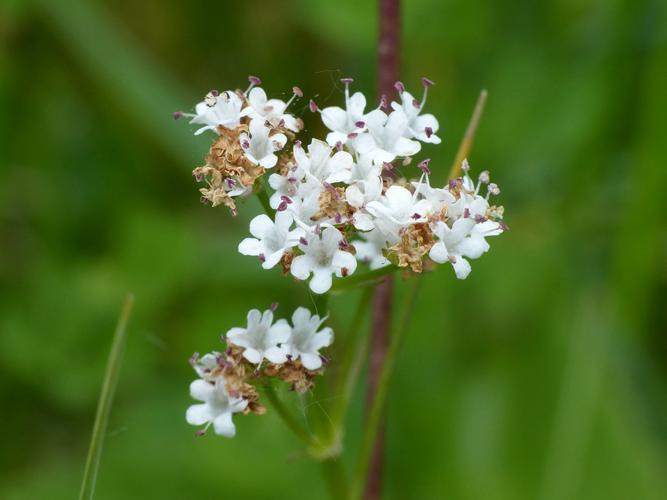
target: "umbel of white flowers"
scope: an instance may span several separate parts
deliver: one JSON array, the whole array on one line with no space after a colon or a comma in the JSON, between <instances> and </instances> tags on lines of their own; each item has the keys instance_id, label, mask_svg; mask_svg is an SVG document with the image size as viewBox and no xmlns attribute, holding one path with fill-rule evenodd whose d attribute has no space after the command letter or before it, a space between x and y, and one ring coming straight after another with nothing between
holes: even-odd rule
<instances>
[{"instance_id":1,"label":"umbel of white flowers","mask_svg":"<svg viewBox=\"0 0 667 500\"><path fill-rule=\"evenodd\" d=\"M310 110L319 114L329 132L323 141L313 137L306 147L296 137L303 127L301 120L288 112L289 104L304 93L295 86L291 100L268 99L257 77L251 77L248 90L211 91L192 114L177 113L200 125L195 134L210 130L217 134L204 166L195 169L194 176L207 185L200 190L204 200L214 205L225 204L236 214L235 198L246 197L255 190L271 188L269 203L274 212L255 216L250 223L250 236L239 243L238 249L241 254L257 257L265 270L280 264L284 272L300 280L309 280L310 290L321 295L332 287L333 277L344 278L354 273L360 263L375 269L392 264L418 273L436 263L450 264L459 279L465 279L471 271L470 260L478 258L489 249L487 238L504 232L503 207L492 204L491 197L501 192L485 170L475 181L471 178L467 161L462 164L462 176L440 187L432 186L430 160L425 159L418 164L419 180L409 180L413 157L421 151L422 143L440 144L438 119L424 112L428 90L434 83L423 78L423 97L417 101L399 81L395 86L399 100L390 103L384 95L378 107L367 111L367 100L361 92L350 93L351 79L344 79L344 107L331 106L320 109L311 99ZM270 170L267 183L260 180Z\"/></svg>"},{"instance_id":2,"label":"umbel of white flowers","mask_svg":"<svg viewBox=\"0 0 667 500\"><path fill-rule=\"evenodd\" d=\"M320 354L320 350L331 345L333 341L333 330L328 327L321 328L325 319L311 314L308 309L300 307L295 310L291 319L291 325L284 319L274 320L275 305L262 313L257 308L248 312L246 327L232 327L224 337L228 346L224 353L213 352L200 357L195 354L191 360L193 366L199 378L191 383L190 390L191 397L202 402L190 406L186 413L186 420L189 424L204 427L197 434L203 434L212 425L216 434L233 437L236 431L232 418L233 413L248 413L263 414L265 409L259 401L259 395L255 387L269 378L278 378L290 384L294 390L302 392L312 387L314 377L322 373L325 358Z\"/></svg>"}]
</instances>

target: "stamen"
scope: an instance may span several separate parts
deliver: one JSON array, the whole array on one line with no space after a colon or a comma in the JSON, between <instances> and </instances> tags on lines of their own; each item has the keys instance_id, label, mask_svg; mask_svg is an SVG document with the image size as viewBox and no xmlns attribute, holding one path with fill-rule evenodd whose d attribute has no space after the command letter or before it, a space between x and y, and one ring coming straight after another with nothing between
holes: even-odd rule
<instances>
[{"instance_id":1,"label":"stamen","mask_svg":"<svg viewBox=\"0 0 667 500\"><path fill-rule=\"evenodd\" d=\"M365 122L363 121L357 121L355 124L356 127L359 128L364 128L365 126Z\"/></svg>"},{"instance_id":2,"label":"stamen","mask_svg":"<svg viewBox=\"0 0 667 500\"><path fill-rule=\"evenodd\" d=\"M350 133L347 136L348 139L353 139L357 138L359 134L354 132Z\"/></svg>"},{"instance_id":3,"label":"stamen","mask_svg":"<svg viewBox=\"0 0 667 500\"><path fill-rule=\"evenodd\" d=\"M340 82L347 86L351 84L354 80L351 78L342 78L341 77Z\"/></svg>"},{"instance_id":4,"label":"stamen","mask_svg":"<svg viewBox=\"0 0 667 500\"><path fill-rule=\"evenodd\" d=\"M265 255L262 253L260 253L258 257L259 257L260 262L263 263L266 261Z\"/></svg>"},{"instance_id":5,"label":"stamen","mask_svg":"<svg viewBox=\"0 0 667 500\"><path fill-rule=\"evenodd\" d=\"M467 159L465 159L462 162L461 167L462 173L463 171L465 175L466 174L469 172L470 166Z\"/></svg>"},{"instance_id":6,"label":"stamen","mask_svg":"<svg viewBox=\"0 0 667 500\"><path fill-rule=\"evenodd\" d=\"M400 81L396 81L398 82L395 82L394 87L397 91L399 94L403 94L405 92L405 88L404 84Z\"/></svg>"},{"instance_id":7,"label":"stamen","mask_svg":"<svg viewBox=\"0 0 667 500\"><path fill-rule=\"evenodd\" d=\"M422 78L422 83L425 88L427 88L435 84L433 81L425 77Z\"/></svg>"},{"instance_id":8,"label":"stamen","mask_svg":"<svg viewBox=\"0 0 667 500\"><path fill-rule=\"evenodd\" d=\"M309 108L312 113L319 111L319 109L317 105L314 100L311 99L309 102Z\"/></svg>"},{"instance_id":9,"label":"stamen","mask_svg":"<svg viewBox=\"0 0 667 500\"><path fill-rule=\"evenodd\" d=\"M382 94L380 98L379 108L381 109L385 109L388 107L388 103L387 96L384 94Z\"/></svg>"},{"instance_id":10,"label":"stamen","mask_svg":"<svg viewBox=\"0 0 667 500\"><path fill-rule=\"evenodd\" d=\"M467 208L466 207L463 214L463 218L469 218L470 216L470 210Z\"/></svg>"},{"instance_id":11,"label":"stamen","mask_svg":"<svg viewBox=\"0 0 667 500\"><path fill-rule=\"evenodd\" d=\"M341 275L343 278L348 276L349 274L349 269L346 267L342 267L341 270Z\"/></svg>"},{"instance_id":12,"label":"stamen","mask_svg":"<svg viewBox=\"0 0 667 500\"><path fill-rule=\"evenodd\" d=\"M488 187L488 190L490 194L495 195L499 195L500 193L500 189L497 184L493 183L490 183Z\"/></svg>"},{"instance_id":13,"label":"stamen","mask_svg":"<svg viewBox=\"0 0 667 500\"><path fill-rule=\"evenodd\" d=\"M383 170L388 171L389 171L393 170L394 166L392 163L388 162L383 162Z\"/></svg>"},{"instance_id":14,"label":"stamen","mask_svg":"<svg viewBox=\"0 0 667 500\"><path fill-rule=\"evenodd\" d=\"M431 173L429 167L430 159L426 159L424 160L418 164L418 167L424 174L428 175Z\"/></svg>"},{"instance_id":15,"label":"stamen","mask_svg":"<svg viewBox=\"0 0 667 500\"><path fill-rule=\"evenodd\" d=\"M279 303L277 302L273 302L270 307L270 310L273 312L275 312L277 309L279 305Z\"/></svg>"},{"instance_id":16,"label":"stamen","mask_svg":"<svg viewBox=\"0 0 667 500\"><path fill-rule=\"evenodd\" d=\"M183 115L183 112L179 111L175 111L177 112L173 112L173 119L176 120L180 119Z\"/></svg>"},{"instance_id":17,"label":"stamen","mask_svg":"<svg viewBox=\"0 0 667 500\"><path fill-rule=\"evenodd\" d=\"M285 203L288 204L292 204L293 202L290 198L284 195L281 195L280 199Z\"/></svg>"},{"instance_id":18,"label":"stamen","mask_svg":"<svg viewBox=\"0 0 667 500\"><path fill-rule=\"evenodd\" d=\"M415 109L420 109L421 107L421 106L420 102L415 99L413 99L412 104Z\"/></svg>"},{"instance_id":19,"label":"stamen","mask_svg":"<svg viewBox=\"0 0 667 500\"><path fill-rule=\"evenodd\" d=\"M301 245L308 246L308 241L304 236L300 237L299 242Z\"/></svg>"},{"instance_id":20,"label":"stamen","mask_svg":"<svg viewBox=\"0 0 667 500\"><path fill-rule=\"evenodd\" d=\"M304 97L303 96L303 91L298 86L294 86L292 90L293 90L294 95L300 98Z\"/></svg>"},{"instance_id":21,"label":"stamen","mask_svg":"<svg viewBox=\"0 0 667 500\"><path fill-rule=\"evenodd\" d=\"M199 360L199 354L200 353L196 352L189 358L189 363L194 366Z\"/></svg>"},{"instance_id":22,"label":"stamen","mask_svg":"<svg viewBox=\"0 0 667 500\"><path fill-rule=\"evenodd\" d=\"M484 184L488 184L490 182L490 178L489 171L486 170L481 172L478 179L480 183Z\"/></svg>"},{"instance_id":23,"label":"stamen","mask_svg":"<svg viewBox=\"0 0 667 500\"><path fill-rule=\"evenodd\" d=\"M340 152L341 151L343 150L343 145L341 141L337 141L335 145L336 150Z\"/></svg>"},{"instance_id":24,"label":"stamen","mask_svg":"<svg viewBox=\"0 0 667 500\"><path fill-rule=\"evenodd\" d=\"M425 127L425 133L428 139L429 138L433 135L433 129L430 127Z\"/></svg>"}]
</instances>

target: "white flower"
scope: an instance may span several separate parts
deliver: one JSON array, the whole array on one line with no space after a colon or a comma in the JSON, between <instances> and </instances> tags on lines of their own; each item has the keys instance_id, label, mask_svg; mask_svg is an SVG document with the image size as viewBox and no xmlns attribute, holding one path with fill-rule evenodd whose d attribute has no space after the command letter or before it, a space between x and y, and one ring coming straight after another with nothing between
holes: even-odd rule
<instances>
[{"instance_id":1,"label":"white flower","mask_svg":"<svg viewBox=\"0 0 667 500\"><path fill-rule=\"evenodd\" d=\"M428 86L425 85L424 94L421 103L414 98L408 91L400 92L401 104L392 101L391 105L394 110L402 110L408 118L406 133L404 133L405 137L411 138L415 138L423 142L438 144L442 141L435 133L438 131L439 123L433 114L426 114L420 115L426 100Z\"/></svg>"},{"instance_id":2,"label":"white flower","mask_svg":"<svg viewBox=\"0 0 667 500\"><path fill-rule=\"evenodd\" d=\"M291 203L287 204L286 210L290 212L294 216L294 220L297 225L305 230L312 231L312 228L320 222L312 219L320 210L319 197L323 187L318 188L320 189L312 189L304 196L301 195L291 199ZM300 186L304 187L305 183Z\"/></svg>"},{"instance_id":3,"label":"white flower","mask_svg":"<svg viewBox=\"0 0 667 500\"><path fill-rule=\"evenodd\" d=\"M286 251L296 245L304 234L304 229L298 228L290 231L293 221L292 214L285 212L276 212L275 222L265 214L257 215L250 223L250 233L256 238L246 238L238 245L238 251L244 255L260 256L263 269L270 269L278 263Z\"/></svg>"},{"instance_id":4,"label":"white flower","mask_svg":"<svg viewBox=\"0 0 667 500\"><path fill-rule=\"evenodd\" d=\"M392 225L403 227L422 221L430 209L430 204L425 200L417 200L417 196L413 195L409 190L401 186L394 185L389 188L379 200L370 202L366 206L368 211L378 218L387 232Z\"/></svg>"},{"instance_id":5,"label":"white flower","mask_svg":"<svg viewBox=\"0 0 667 500\"><path fill-rule=\"evenodd\" d=\"M307 175L314 177L317 181L331 183L344 182L349 179L353 161L352 155L345 151L338 151L331 156L332 148L325 142L313 138L308 148L307 154L303 148L298 146L294 148L294 154L297 165L305 171Z\"/></svg>"},{"instance_id":6,"label":"white flower","mask_svg":"<svg viewBox=\"0 0 667 500\"><path fill-rule=\"evenodd\" d=\"M356 209L353 225L359 230L364 231L370 231L375 227L372 216L366 211L366 204L377 200L380 198L382 190L382 181L380 177L373 177L366 181L359 182L346 188L345 197L348 204Z\"/></svg>"},{"instance_id":7,"label":"white flower","mask_svg":"<svg viewBox=\"0 0 667 500\"><path fill-rule=\"evenodd\" d=\"M200 379L193 381L190 387L190 393L193 398L204 402L190 406L186 413L186 420L189 424L198 426L206 424L206 429L212 424L216 434L228 437L234 437L236 429L232 419L232 414L244 411L248 405L248 401L238 397L232 397L225 388L225 380L220 376L213 384Z\"/></svg>"},{"instance_id":8,"label":"white flower","mask_svg":"<svg viewBox=\"0 0 667 500\"><path fill-rule=\"evenodd\" d=\"M283 363L286 359L285 352L278 345L288 340L290 335L290 327L284 319L279 320L273 325L273 311L267 310L262 314L258 309L252 309L247 316L247 328L234 327L227 332L226 338L229 343L245 348L242 356L254 364L260 364L263 358L273 363Z\"/></svg>"},{"instance_id":9,"label":"white flower","mask_svg":"<svg viewBox=\"0 0 667 500\"><path fill-rule=\"evenodd\" d=\"M250 135L242 132L239 137L240 142L245 155L248 160L265 168L271 168L275 166L278 159L274 152L280 150L286 145L287 137L280 132L269 137L270 131L262 119L254 119L250 121L249 129Z\"/></svg>"},{"instance_id":10,"label":"white flower","mask_svg":"<svg viewBox=\"0 0 667 500\"><path fill-rule=\"evenodd\" d=\"M247 97L249 105L242 111L242 116L248 116L253 119L258 119L262 121L267 121L274 127L278 127L281 121L286 128L294 132L299 132L299 123L293 115L285 113L286 109L291 102L291 100L287 103L279 99L267 99L267 95L263 89L259 87L255 87L250 90Z\"/></svg>"},{"instance_id":11,"label":"white flower","mask_svg":"<svg viewBox=\"0 0 667 500\"><path fill-rule=\"evenodd\" d=\"M321 117L324 124L328 129L333 131L328 134L326 139L329 145L334 146L340 142L343 146L355 136L350 137L350 134L357 134L363 131L365 126L364 119L364 111L366 104L366 98L362 93L356 92L350 98L349 91L349 80L345 79L345 101L346 109L334 106L324 108L321 112Z\"/></svg>"},{"instance_id":12,"label":"white flower","mask_svg":"<svg viewBox=\"0 0 667 500\"><path fill-rule=\"evenodd\" d=\"M353 242L356 252L356 257L359 262L367 262L372 270L387 266L391 262L384 256L383 251L387 246L387 236L380 230L376 228L368 232L361 233L363 240L358 240Z\"/></svg>"},{"instance_id":13,"label":"white flower","mask_svg":"<svg viewBox=\"0 0 667 500\"><path fill-rule=\"evenodd\" d=\"M465 217L459 219L454 222L451 228L443 222L436 223L434 232L440 240L430 249L429 256L434 262L443 263L449 261L452 265L456 274L459 279L465 279L471 271L471 266L464 256L473 257L469 252L473 249L470 247L471 243L466 241L476 222L471 217Z\"/></svg>"},{"instance_id":14,"label":"white flower","mask_svg":"<svg viewBox=\"0 0 667 500\"><path fill-rule=\"evenodd\" d=\"M382 165L374 163L371 156L367 155L359 155L351 168L350 175L347 183L353 183L357 181L363 182L371 180L376 178L380 178L382 171Z\"/></svg>"},{"instance_id":15,"label":"white flower","mask_svg":"<svg viewBox=\"0 0 667 500\"><path fill-rule=\"evenodd\" d=\"M191 114L187 113L182 116L192 117L190 123L199 124L205 125L194 132L197 136L207 130L216 130L218 126L223 126L230 129L234 129L240 125L242 101L233 91L226 91L221 94L213 91L206 96L205 100L197 104L195 108L196 114Z\"/></svg>"},{"instance_id":16,"label":"white flower","mask_svg":"<svg viewBox=\"0 0 667 500\"><path fill-rule=\"evenodd\" d=\"M300 280L307 280L312 271L313 276L309 284L312 291L319 294L325 293L332 287L332 273L341 278L353 273L356 269L357 262L352 254L339 249L344 239L342 234L335 227L326 227L322 232L321 237L313 233L308 235L305 242L300 243L299 248L305 253L294 258L291 267L291 273Z\"/></svg>"},{"instance_id":17,"label":"white flower","mask_svg":"<svg viewBox=\"0 0 667 500\"><path fill-rule=\"evenodd\" d=\"M299 307L294 312L292 316L292 333L290 338L284 346L288 355L291 360L295 360L300 359L304 367L309 370L318 370L322 365L322 360L319 354L319 349L331 345L333 338L333 332L331 328L327 327L319 331L318 330L326 318L321 319L318 315L311 315L310 311L303 307Z\"/></svg>"},{"instance_id":18,"label":"white flower","mask_svg":"<svg viewBox=\"0 0 667 500\"><path fill-rule=\"evenodd\" d=\"M360 135L357 139L357 149L360 154L369 154L376 163L390 162L399 157L409 157L420 151L421 147L418 141L411 140L404 136L408 126L408 118L402 110L396 110L388 115L383 111L378 109L367 114L365 118L368 132Z\"/></svg>"}]
</instances>

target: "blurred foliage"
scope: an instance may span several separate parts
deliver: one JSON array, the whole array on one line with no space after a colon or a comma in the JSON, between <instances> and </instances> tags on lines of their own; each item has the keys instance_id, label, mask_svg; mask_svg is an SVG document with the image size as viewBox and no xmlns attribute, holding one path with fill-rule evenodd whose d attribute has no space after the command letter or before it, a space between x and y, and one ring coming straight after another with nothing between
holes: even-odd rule
<instances>
[{"instance_id":1,"label":"blurred foliage","mask_svg":"<svg viewBox=\"0 0 667 500\"><path fill-rule=\"evenodd\" d=\"M250 200L236 219L200 204L190 170L200 162L210 138L192 136L187 123L171 121L171 111L190 107L210 88L244 86L247 73L260 75L271 93L286 92L297 83L321 105L340 101L339 76L354 76L355 87L373 94L376 29L374 1L220 2L6 0L0 4L0 283L0 387L3 412L0 493L2 499L72 498L78 490L99 387L119 304L128 289L137 299L126 357L101 466L97 498L293 498L295 490L314 499L325 495L318 467L304 456L298 443L275 416L237 418L238 438L195 438L183 418L192 374L186 360L192 352L216 348L218 335L243 321L246 310L280 300L282 315L311 300L305 290L234 251L258 205ZM443 181L480 87L489 89L489 101L470 160L475 170L488 169L500 185L511 231L495 241L466 282L457 282L446 265L426 278L391 389L388 413L386 498L527 499L667 499L666 204L667 162L667 5L662 0L405 1L403 81L414 90L424 74L436 81L428 106L441 119L443 147L426 149L436 180ZM354 297L334 297L332 308L340 346L345 340ZM363 398L360 386L349 422L347 465L358 445ZM283 395L307 422L319 411L318 401ZM322 127L303 108L309 131L319 133Z\"/></svg>"}]
</instances>

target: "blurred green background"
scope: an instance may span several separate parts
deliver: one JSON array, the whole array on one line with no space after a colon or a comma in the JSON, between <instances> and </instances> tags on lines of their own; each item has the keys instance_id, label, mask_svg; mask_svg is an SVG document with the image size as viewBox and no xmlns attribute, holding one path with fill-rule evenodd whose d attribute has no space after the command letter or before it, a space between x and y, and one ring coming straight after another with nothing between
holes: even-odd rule
<instances>
[{"instance_id":1,"label":"blurred green background","mask_svg":"<svg viewBox=\"0 0 667 500\"><path fill-rule=\"evenodd\" d=\"M353 76L355 88L374 95L376 22L375 2L355 0L297 0L278 2L3 0L0 4L0 392L2 408L0 499L74 498L78 490L111 334L126 291L137 295L128 347L101 466L96 498L327 498L318 468L275 415L237 417L238 436L232 441L210 435L199 439L183 419L193 374L186 360L193 352L217 349L219 334L243 322L247 309L281 301L280 314L311 300L303 288L234 251L258 205L254 200L241 207L239 218L201 204L190 171L200 163L211 136L192 137L192 126L171 120L171 111L190 109L210 88L244 87L248 73L261 76L270 95L286 95L295 83L322 105L342 102L338 77ZM488 168L501 187L510 232L492 241L492 251L474 264L470 279L459 283L447 265L426 276L389 396L385 498L451 499L667 499L667 269L665 262L667 192L667 4L661 0L573 0L486 2L478 0L406 0L402 80L419 95L421 75L436 81L427 107L439 117L444 145L424 147L436 179L443 182L480 88L489 89L489 100L470 161L476 171ZM363 394L359 390L349 422L346 462L350 467L359 441ZM343 344L355 296L332 299L333 323ZM320 134L321 124L303 109L305 100L295 109L306 118L307 133ZM308 420L307 404L287 397L288 405Z\"/></svg>"}]
</instances>

